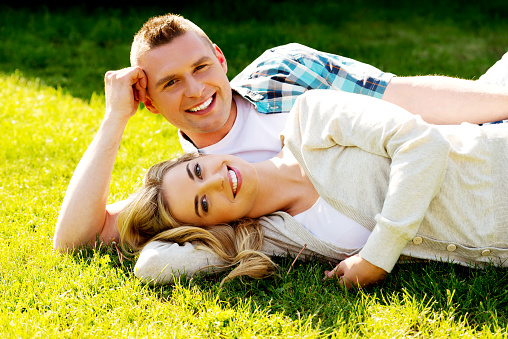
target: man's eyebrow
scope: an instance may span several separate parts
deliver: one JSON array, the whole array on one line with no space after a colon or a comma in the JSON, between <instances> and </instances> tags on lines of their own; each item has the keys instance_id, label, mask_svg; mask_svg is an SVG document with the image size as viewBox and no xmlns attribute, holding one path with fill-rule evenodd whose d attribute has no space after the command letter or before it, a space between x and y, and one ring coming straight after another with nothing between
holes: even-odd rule
<instances>
[{"instance_id":1,"label":"man's eyebrow","mask_svg":"<svg viewBox=\"0 0 508 339\"><path fill-rule=\"evenodd\" d=\"M213 60L208 56L204 56L200 58L192 64L192 67L195 67L205 62L207 62L211 60Z\"/></svg>"},{"instance_id":2,"label":"man's eyebrow","mask_svg":"<svg viewBox=\"0 0 508 339\"><path fill-rule=\"evenodd\" d=\"M197 216L201 218L200 213L199 215L198 202L198 197L196 194L194 201L195 212Z\"/></svg>"},{"instance_id":3,"label":"man's eyebrow","mask_svg":"<svg viewBox=\"0 0 508 339\"><path fill-rule=\"evenodd\" d=\"M157 88L163 84L168 82L177 76L175 75L177 74L171 74L162 78L156 82L155 87ZM205 62L212 60L209 56L204 56L200 58L191 65L191 67L195 67Z\"/></svg>"},{"instance_id":4,"label":"man's eyebrow","mask_svg":"<svg viewBox=\"0 0 508 339\"><path fill-rule=\"evenodd\" d=\"M189 167L190 164L188 163L186 166L186 170L188 175L191 180L195 180L193 175Z\"/></svg>"}]
</instances>

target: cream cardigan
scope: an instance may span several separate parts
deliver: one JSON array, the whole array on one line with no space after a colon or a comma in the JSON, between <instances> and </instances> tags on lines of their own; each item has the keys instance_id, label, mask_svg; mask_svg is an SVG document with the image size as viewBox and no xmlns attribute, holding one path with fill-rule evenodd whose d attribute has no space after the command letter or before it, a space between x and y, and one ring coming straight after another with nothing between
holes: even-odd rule
<instances>
[{"instance_id":1,"label":"cream cardigan","mask_svg":"<svg viewBox=\"0 0 508 339\"><path fill-rule=\"evenodd\" d=\"M481 126L466 124L455 126L440 126L430 125L399 107L380 100L359 95L328 90L311 90L298 99L290 115L282 138L284 144L298 160L319 193L329 204L350 218L373 231L362 249L348 249L340 248L315 237L285 212L278 212L261 219L265 232L265 242L261 251L267 254L297 254L306 244L305 255L314 253L336 261L359 252L364 259L390 272L401 254L422 259L449 260L464 264L485 264L505 265L508 254L508 234L505 229L508 223L508 124ZM161 283L171 282L174 274L192 274L205 266L223 264L217 256L188 243L181 245L153 241L143 249L136 265L135 274L143 280Z\"/></svg>"}]
</instances>

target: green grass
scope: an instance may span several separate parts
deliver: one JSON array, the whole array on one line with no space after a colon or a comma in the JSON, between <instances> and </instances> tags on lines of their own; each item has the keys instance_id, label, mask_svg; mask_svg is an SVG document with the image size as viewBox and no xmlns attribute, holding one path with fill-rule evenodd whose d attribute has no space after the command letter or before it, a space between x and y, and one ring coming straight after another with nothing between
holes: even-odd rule
<instances>
[{"instance_id":1,"label":"green grass","mask_svg":"<svg viewBox=\"0 0 508 339\"><path fill-rule=\"evenodd\" d=\"M502 1L484 4L444 1L398 6L392 1L318 2L302 9L294 2L277 1L271 7L268 1L246 2L197 2L198 13L183 5L163 8L97 8L89 7L47 8L16 8L0 6L0 165L0 238L4 247L0 262L0 337L259 337L380 337L508 337L508 310L507 269L492 268L476 270L439 262L399 265L383 284L361 291L345 291L332 281L322 282L322 273L329 265L315 260L297 263L286 278L292 259L278 258L282 268L280 276L260 281L246 279L219 288L220 276L200 277L169 286L153 287L142 285L132 274L133 263L120 259L115 248L84 249L73 255L59 255L52 252L51 241L59 209L72 172L96 132L104 112L103 75L108 70L127 66L131 36L149 16L170 11L181 12L201 25L226 54L231 78L266 48L294 41L364 61L400 75L437 73L468 78L478 77L508 49L508 6ZM175 129L159 117L141 109L128 125L115 168L110 193L110 202L125 198L138 184L147 167L180 151Z\"/></svg>"}]
</instances>

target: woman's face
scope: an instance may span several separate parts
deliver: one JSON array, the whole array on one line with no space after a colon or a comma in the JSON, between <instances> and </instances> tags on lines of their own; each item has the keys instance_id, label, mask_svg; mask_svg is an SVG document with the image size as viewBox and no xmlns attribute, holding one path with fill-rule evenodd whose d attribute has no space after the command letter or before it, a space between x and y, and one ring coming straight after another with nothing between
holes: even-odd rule
<instances>
[{"instance_id":1,"label":"woman's face","mask_svg":"<svg viewBox=\"0 0 508 339\"><path fill-rule=\"evenodd\" d=\"M245 217L253 207L258 189L258 173L253 165L237 157L228 155L206 155L180 164L171 169L164 175L162 184L165 198L169 204L171 212L175 218L181 222L198 226L211 225L221 223L227 223Z\"/></svg>"}]
</instances>

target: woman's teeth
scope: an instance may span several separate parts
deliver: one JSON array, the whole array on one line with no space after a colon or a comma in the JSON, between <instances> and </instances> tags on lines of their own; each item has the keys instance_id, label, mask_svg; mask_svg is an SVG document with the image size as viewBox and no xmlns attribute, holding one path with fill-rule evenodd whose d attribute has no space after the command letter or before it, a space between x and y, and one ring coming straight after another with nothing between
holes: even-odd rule
<instances>
[{"instance_id":1,"label":"woman's teeth","mask_svg":"<svg viewBox=\"0 0 508 339\"><path fill-rule=\"evenodd\" d=\"M233 170L229 169L228 171L232 180L233 191L233 195L235 196L237 191L237 185L238 185L236 173Z\"/></svg>"},{"instance_id":2,"label":"woman's teeth","mask_svg":"<svg viewBox=\"0 0 508 339\"><path fill-rule=\"evenodd\" d=\"M190 112L195 112L200 111L205 109L210 105L213 100L213 96L212 96L202 104L193 108L189 109Z\"/></svg>"}]
</instances>

